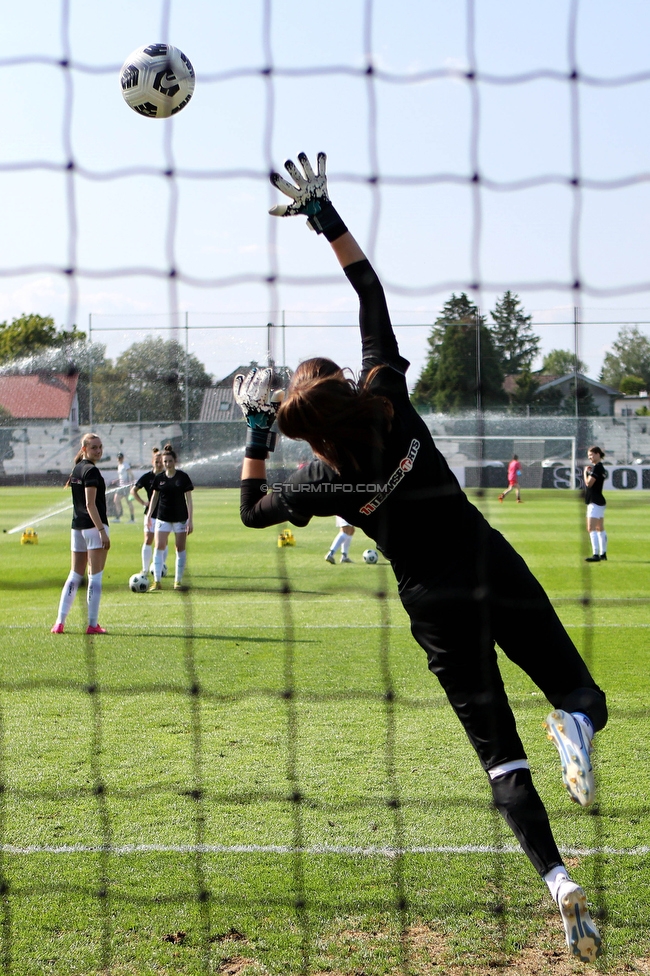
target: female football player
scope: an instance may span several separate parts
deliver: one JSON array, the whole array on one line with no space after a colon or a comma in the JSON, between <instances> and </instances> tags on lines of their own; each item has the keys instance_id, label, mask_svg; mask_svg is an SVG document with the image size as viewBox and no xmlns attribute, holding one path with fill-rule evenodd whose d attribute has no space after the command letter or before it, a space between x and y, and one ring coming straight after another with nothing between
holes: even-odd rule
<instances>
[{"instance_id":1,"label":"female football player","mask_svg":"<svg viewBox=\"0 0 650 976\"><path fill-rule=\"evenodd\" d=\"M149 572L151 565L153 552L155 511L150 511L150 503L153 492L153 482L156 476L164 470L162 455L158 447L153 447L152 452L152 469L144 473L133 486L133 497L144 507L144 540L141 552L142 560L142 574L146 576ZM144 489L148 498L146 502L140 497L139 492ZM166 564L167 554L166 549L163 556L163 564Z\"/></svg>"},{"instance_id":2,"label":"female football player","mask_svg":"<svg viewBox=\"0 0 650 976\"><path fill-rule=\"evenodd\" d=\"M588 449L589 464L584 468L585 496L585 501L587 505L587 528L592 547L592 555L586 558L586 562L594 562L607 561L607 535L604 525L606 502L603 493L603 486L607 473L602 462L605 455L604 451L598 446L594 446Z\"/></svg>"},{"instance_id":3,"label":"female football player","mask_svg":"<svg viewBox=\"0 0 650 976\"><path fill-rule=\"evenodd\" d=\"M335 555L339 548L341 549L341 563L351 563L352 561L349 557L349 549L352 537L356 528L339 515L335 516L338 532L332 543L328 552L324 558L328 563L335 564Z\"/></svg>"},{"instance_id":4,"label":"female football player","mask_svg":"<svg viewBox=\"0 0 650 976\"><path fill-rule=\"evenodd\" d=\"M415 639L427 653L430 670L438 677L488 776L494 801L559 905L570 952L588 962L600 953L600 936L588 913L584 891L570 879L552 835L547 813L536 790L499 671L495 643L534 680L555 708L545 722L561 756L564 782L572 798L584 806L593 801L594 787L590 756L592 735L606 724L606 700L565 631L545 593L520 556L468 500L433 441L426 424L411 405L405 374L409 363L400 356L379 278L327 197L324 153L319 155L317 175L301 153L302 174L291 161L285 165L297 186L274 174L270 179L293 202L270 211L277 216L306 214L311 228L325 235L359 299L363 370L357 383L330 359L315 358L298 365L283 400L272 392L272 370L257 370L235 377L234 392L248 423L246 455L242 470L241 517L246 526L263 527L287 521L304 527L314 515L339 515L368 534L391 563ZM279 429L285 436L308 441L316 457L281 484L267 487L265 462L277 436L271 430L276 411Z\"/></svg>"},{"instance_id":5,"label":"female football player","mask_svg":"<svg viewBox=\"0 0 650 976\"><path fill-rule=\"evenodd\" d=\"M111 484L117 484L118 488L114 494L114 501L116 513L114 520L116 522L120 522L122 514L122 498L126 499L130 515L129 521L133 523L135 520L133 503L131 499L132 473L132 467L129 461L125 459L124 454L120 451L117 455L117 479Z\"/></svg>"},{"instance_id":6,"label":"female football player","mask_svg":"<svg viewBox=\"0 0 650 976\"><path fill-rule=\"evenodd\" d=\"M66 485L71 487L73 506L71 538L72 563L70 573L63 588L57 618L50 632L58 634L64 633L64 625L88 566L88 580L87 593L88 619L87 634L105 634L106 630L99 626L98 618L102 589L102 577L108 551L110 547L109 529L106 511L105 482L96 465L101 458L103 450L101 439L95 433L85 433L81 442L81 449L75 458L73 469Z\"/></svg>"},{"instance_id":7,"label":"female football player","mask_svg":"<svg viewBox=\"0 0 650 976\"><path fill-rule=\"evenodd\" d=\"M507 476L508 484L508 488L498 496L498 501L503 503L504 497L514 489L516 493L516 497L517 503L521 503L521 496L519 484L519 479L522 473L522 468L517 454L514 454L512 460L509 462Z\"/></svg>"},{"instance_id":8,"label":"female football player","mask_svg":"<svg viewBox=\"0 0 650 976\"><path fill-rule=\"evenodd\" d=\"M182 582L186 563L186 538L193 530L193 512L192 497L193 485L188 475L176 467L177 456L170 443L163 446L162 459L164 470L154 478L150 507L152 511L156 510L155 529L155 550L153 562L154 583L150 586L150 591L160 590L164 560L170 532L174 531L176 554L174 590L184 590Z\"/></svg>"}]
</instances>

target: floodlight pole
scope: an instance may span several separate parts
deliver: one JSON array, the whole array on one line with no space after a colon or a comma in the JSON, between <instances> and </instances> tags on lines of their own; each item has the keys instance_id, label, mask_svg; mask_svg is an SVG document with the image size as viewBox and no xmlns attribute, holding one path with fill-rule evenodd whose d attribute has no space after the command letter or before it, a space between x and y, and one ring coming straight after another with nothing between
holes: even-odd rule
<instances>
[{"instance_id":1,"label":"floodlight pole","mask_svg":"<svg viewBox=\"0 0 650 976\"><path fill-rule=\"evenodd\" d=\"M580 311L578 306L574 306L574 388L575 410L575 416L577 421L579 414L578 387L578 369L579 339Z\"/></svg>"},{"instance_id":2,"label":"floodlight pole","mask_svg":"<svg viewBox=\"0 0 650 976\"><path fill-rule=\"evenodd\" d=\"M482 439L484 433L484 426L482 408L482 387L481 364L481 339L480 330L481 318L480 309L477 305L475 315L476 337L476 402L477 432ZM483 442L481 438L479 441L479 487L483 489L484 470L482 465L484 452L483 451Z\"/></svg>"},{"instance_id":3,"label":"floodlight pole","mask_svg":"<svg viewBox=\"0 0 650 976\"><path fill-rule=\"evenodd\" d=\"M480 308L476 307L476 381L477 385L476 392L476 403L477 417L481 418L482 407L481 384L481 348L480 325Z\"/></svg>"},{"instance_id":4,"label":"floodlight pole","mask_svg":"<svg viewBox=\"0 0 650 976\"><path fill-rule=\"evenodd\" d=\"M185 423L189 424L189 321L188 319L189 315L188 310L185 313Z\"/></svg>"},{"instance_id":5,"label":"floodlight pole","mask_svg":"<svg viewBox=\"0 0 650 976\"><path fill-rule=\"evenodd\" d=\"M267 366L273 366L275 361L273 344L274 344L273 322L267 322Z\"/></svg>"},{"instance_id":6,"label":"floodlight pole","mask_svg":"<svg viewBox=\"0 0 650 976\"><path fill-rule=\"evenodd\" d=\"M93 424L93 361L92 338L92 313L89 313L88 324L88 340L89 362L89 402L88 406L89 414L89 426L92 431Z\"/></svg>"}]
</instances>

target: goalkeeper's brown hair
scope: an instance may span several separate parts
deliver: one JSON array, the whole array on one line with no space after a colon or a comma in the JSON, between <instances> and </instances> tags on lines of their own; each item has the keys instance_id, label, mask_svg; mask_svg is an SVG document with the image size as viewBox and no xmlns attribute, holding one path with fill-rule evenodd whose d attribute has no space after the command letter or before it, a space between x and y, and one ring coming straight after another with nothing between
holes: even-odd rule
<instances>
[{"instance_id":1,"label":"goalkeeper's brown hair","mask_svg":"<svg viewBox=\"0 0 650 976\"><path fill-rule=\"evenodd\" d=\"M315 453L339 474L346 463L358 470L359 466L355 456L360 446L383 448L385 435L389 431L394 411L390 400L371 391L371 384L381 366L375 367L360 385L330 359L319 357L302 362L296 369L277 415L279 429L286 437L308 441Z\"/></svg>"}]
</instances>

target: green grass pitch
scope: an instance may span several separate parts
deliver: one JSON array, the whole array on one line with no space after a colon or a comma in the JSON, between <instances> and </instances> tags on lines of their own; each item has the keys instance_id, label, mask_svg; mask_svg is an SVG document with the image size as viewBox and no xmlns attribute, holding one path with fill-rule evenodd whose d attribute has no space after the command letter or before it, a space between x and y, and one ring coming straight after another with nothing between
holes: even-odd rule
<instances>
[{"instance_id":1,"label":"green grass pitch","mask_svg":"<svg viewBox=\"0 0 650 976\"><path fill-rule=\"evenodd\" d=\"M100 618L108 636L85 639L85 602L79 597L63 637L49 634L69 562L69 512L38 523L39 545L20 546L20 533L0 534L1 729L0 776L0 973L23 974L321 974L483 973L507 965L511 972L567 973L590 969L566 959L560 920L546 890L491 807L486 779L410 632L388 568L361 563L367 540L359 531L351 544L352 565L330 566L322 559L336 530L330 518L295 531L296 548L277 549L277 529L247 531L239 521L236 490L197 490L195 532L188 542L188 595L173 592L168 579L161 594L131 594L126 581L139 567L142 523L113 525ZM475 501L522 553L547 589L610 702L610 725L597 737L598 805L596 815L573 807L562 787L556 753L540 726L549 706L526 677L502 657L503 670L539 791L547 804L556 835L599 918L606 949L600 972L646 971L650 942L650 813L648 498L645 493L610 493L607 516L611 555L607 564L585 565L584 507L569 491L524 491L524 505L496 504L496 490ZM0 528L10 529L66 504L61 490L2 488L0 492ZM400 858L387 853L397 845L407 850Z\"/></svg>"}]
</instances>

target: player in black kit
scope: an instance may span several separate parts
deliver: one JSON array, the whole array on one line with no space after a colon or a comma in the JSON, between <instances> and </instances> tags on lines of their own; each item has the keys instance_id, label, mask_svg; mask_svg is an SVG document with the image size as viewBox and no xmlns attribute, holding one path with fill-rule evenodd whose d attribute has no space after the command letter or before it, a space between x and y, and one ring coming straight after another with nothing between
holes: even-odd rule
<instances>
[{"instance_id":1,"label":"player in black kit","mask_svg":"<svg viewBox=\"0 0 650 976\"><path fill-rule=\"evenodd\" d=\"M588 451L589 465L584 468L585 494L585 501L587 505L587 529L592 545L592 555L586 558L586 562L594 562L607 561L607 535L604 524L606 501L603 494L603 486L607 473L602 462L605 455L604 451L598 446L592 446Z\"/></svg>"},{"instance_id":2,"label":"player in black kit","mask_svg":"<svg viewBox=\"0 0 650 976\"><path fill-rule=\"evenodd\" d=\"M152 452L152 469L146 472L138 479L133 488L133 496L144 508L144 540L141 552L142 562L142 575L148 575L152 563L156 511L150 511L150 503L153 492L153 484L155 477L164 470L162 455L158 447L153 447ZM139 496L139 491L144 489L148 498L146 502ZM163 564L166 565L167 549L163 553Z\"/></svg>"},{"instance_id":3,"label":"player in black kit","mask_svg":"<svg viewBox=\"0 0 650 976\"><path fill-rule=\"evenodd\" d=\"M569 877L552 834L546 810L536 790L499 671L495 643L529 675L555 707L544 723L561 756L564 783L573 799L585 807L593 801L594 787L590 756L592 735L606 724L606 701L560 622L544 590L515 551L468 500L433 441L427 426L411 405L405 375L409 363L400 356L379 278L327 197L324 154L319 154L317 174L301 153L302 174L290 160L285 164L296 185L275 174L270 179L293 202L270 210L275 216L306 215L312 228L325 235L359 299L363 367L357 383L330 359L312 359L298 365L283 400L273 392L272 370L263 368L235 378L233 391L249 425L241 488L241 517L245 525L260 528L288 521L302 527L314 516L339 515L368 534L391 562L414 637L427 653L430 670L438 677L488 776L495 803L559 906L570 952L586 962L601 954L601 939L588 911L584 892ZM316 457L281 484L267 485L265 461L277 437L271 428L276 415L282 434L309 442Z\"/></svg>"},{"instance_id":4,"label":"player in black kit","mask_svg":"<svg viewBox=\"0 0 650 976\"><path fill-rule=\"evenodd\" d=\"M176 467L177 456L171 445L167 444L163 449L162 456L164 471L154 478L150 506L153 511L157 509L155 523L155 550L153 564L154 581L149 591L160 591L164 560L170 532L175 532L176 557L174 590L184 590L182 581L186 563L186 538L193 530L192 481L186 473Z\"/></svg>"},{"instance_id":5,"label":"player in black kit","mask_svg":"<svg viewBox=\"0 0 650 976\"><path fill-rule=\"evenodd\" d=\"M75 464L67 484L72 489L73 513L71 537L72 563L70 573L63 588L56 622L51 629L52 633L60 634L64 632L65 622L88 566L88 586L87 590L88 618L87 634L105 634L106 630L99 626L98 619L102 588L102 576L110 543L108 522L106 512L105 482L96 465L101 458L103 450L101 439L95 434L86 432L81 441L81 449L75 458Z\"/></svg>"}]
</instances>

